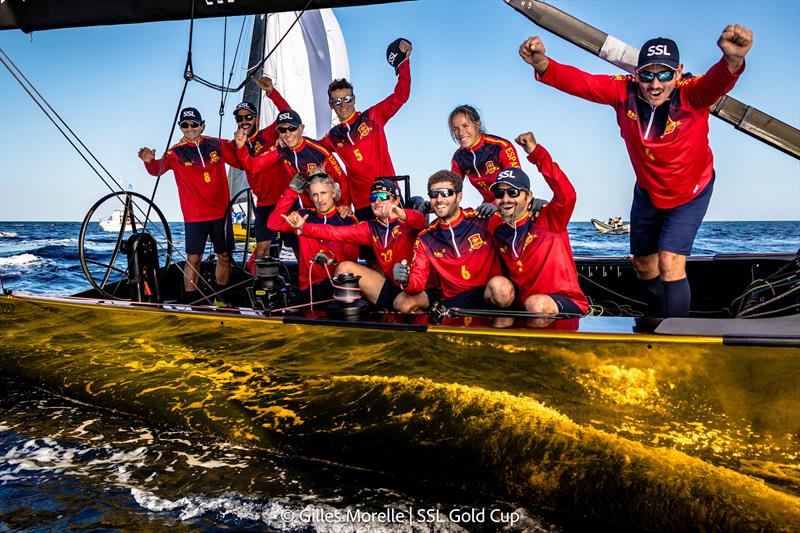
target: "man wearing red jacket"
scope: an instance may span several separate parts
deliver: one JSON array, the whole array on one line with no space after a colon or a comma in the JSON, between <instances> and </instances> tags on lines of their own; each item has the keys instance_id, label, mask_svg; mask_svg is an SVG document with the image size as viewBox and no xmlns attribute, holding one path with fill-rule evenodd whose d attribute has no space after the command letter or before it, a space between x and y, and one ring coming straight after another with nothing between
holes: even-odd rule
<instances>
[{"instance_id":1,"label":"man wearing red jacket","mask_svg":"<svg viewBox=\"0 0 800 533\"><path fill-rule=\"evenodd\" d=\"M521 168L508 168L501 171L491 188L499 210L499 216L492 216L489 225L501 258L505 265L517 303L529 312L553 314L562 313L581 315L588 310L588 302L579 285L567 227L576 202L576 193L570 181L542 146L537 143L532 133L528 132L517 137L516 141L528 154L528 160L535 164L554 193L552 200L542 208L536 221L532 219L531 206L533 197L528 176Z\"/></svg>"},{"instance_id":2,"label":"man wearing red jacket","mask_svg":"<svg viewBox=\"0 0 800 533\"><path fill-rule=\"evenodd\" d=\"M372 247L379 263L382 273L351 261L340 262L335 273L348 272L360 277L359 286L366 298L379 309L386 310L395 309L395 299L403 290L394 279L392 273L393 264L398 261L411 261L413 246L418 234L426 225L426 219L422 213L414 209L403 209L400 204L400 192L398 186L389 178L380 178L372 184L370 198L375 219L360 222L351 226L333 226L324 224L306 223L308 215L299 216L296 212L284 217L291 225L305 236ZM418 295L417 299L425 297Z\"/></svg>"},{"instance_id":3,"label":"man wearing red jacket","mask_svg":"<svg viewBox=\"0 0 800 533\"><path fill-rule=\"evenodd\" d=\"M171 147L163 159L156 159L154 150L150 148L140 148L138 155L144 162L146 170L153 176L159 176L169 169L173 171L176 182L185 225L185 250L187 254L186 267L184 271L184 302L191 303L199 300L198 282L200 264L207 239L210 235L217 258L215 277L217 285L215 292L222 292L226 288L230 273L229 248L233 242L232 224L227 223L229 195L225 163L236 162L236 157L232 145L227 141L202 135L205 125L198 110L188 106L179 113L179 124L183 137L179 143ZM223 300L219 299L215 303L224 304Z\"/></svg>"},{"instance_id":4,"label":"man wearing red jacket","mask_svg":"<svg viewBox=\"0 0 800 533\"><path fill-rule=\"evenodd\" d=\"M256 258L262 258L268 255L269 249L275 233L267 228L267 219L287 186L291 176L285 165L277 162L273 165L264 167L255 173L250 172L246 173L249 186L256 197L255 222L256 247L254 254ZM244 101L237 105L233 112L237 125L247 137L245 142L250 156L254 157L271 148L278 141L277 120L259 131L258 126L258 112L255 105L250 102ZM272 101L279 112L290 109L289 105L274 87L270 78L265 77L255 82Z\"/></svg>"},{"instance_id":5,"label":"man wearing red jacket","mask_svg":"<svg viewBox=\"0 0 800 533\"><path fill-rule=\"evenodd\" d=\"M739 25L728 25L716 43L724 55L704 76L683 79L677 46L672 40L662 38L652 39L641 48L635 76L609 76L591 75L572 67L560 64L546 56L544 45L539 37L531 37L520 46L520 56L535 69L537 79L563 91L597 103L611 105L616 111L617 121L637 178L631 214L631 250L634 267L654 306L661 302L663 317L688 316L691 296L685 269L686 256L690 255L695 236L707 209L714 183L713 157L708 141L708 119L711 105L733 87L744 68L744 59L753 42L752 31Z\"/></svg>"},{"instance_id":6,"label":"man wearing red jacket","mask_svg":"<svg viewBox=\"0 0 800 533\"><path fill-rule=\"evenodd\" d=\"M298 191L290 187L284 193L268 220L268 227L274 231L297 233L299 242L298 263L300 292L293 299L291 305L298 305L306 303L313 297L313 302L332 298L333 288L330 279L337 263L344 261L356 261L358 256L358 246L326 239L314 238L304 234L302 229L294 229L286 218L293 212L298 199ZM357 222L352 215L342 216L337 208L337 202L341 199L340 185L325 173L318 173L311 178L308 184L308 190L314 206L297 210L298 217L304 217L311 223L336 226L351 226Z\"/></svg>"},{"instance_id":7,"label":"man wearing red jacket","mask_svg":"<svg viewBox=\"0 0 800 533\"><path fill-rule=\"evenodd\" d=\"M401 262L394 263L393 278L406 289L396 298L396 307L402 312L407 313L428 307L433 297L426 289L432 269L438 276L443 296L441 303L447 307L472 308L485 307L487 303L502 307L510 305L513 300L513 292L506 290L503 284L506 280L500 276L500 265L487 218L480 218L475 210L459 208L462 197L463 178L448 170L440 170L428 178L428 193L433 211L437 218L429 227L420 233L414 246L413 263L410 268ZM421 294L423 298L413 298Z\"/></svg>"},{"instance_id":8,"label":"man wearing red jacket","mask_svg":"<svg viewBox=\"0 0 800 533\"><path fill-rule=\"evenodd\" d=\"M389 152L384 126L409 98L411 81L410 76L409 58L412 48L411 43L403 39L398 39L390 45L387 51L387 60L395 68L399 78L392 94L382 101L362 112L355 111L356 98L353 92L353 86L345 79L335 79L328 87L329 104L341 122L332 128L320 142L328 149L337 153L346 166L356 217L360 220L366 220L374 217L369 198L370 187L376 178L394 176L395 172Z\"/></svg>"}]
</instances>

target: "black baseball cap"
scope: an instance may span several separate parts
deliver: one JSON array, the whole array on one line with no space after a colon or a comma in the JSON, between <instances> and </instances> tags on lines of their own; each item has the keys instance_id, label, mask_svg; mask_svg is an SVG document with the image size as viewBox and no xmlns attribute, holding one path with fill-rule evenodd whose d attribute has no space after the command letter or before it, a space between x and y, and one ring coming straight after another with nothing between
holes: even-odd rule
<instances>
[{"instance_id":1,"label":"black baseball cap","mask_svg":"<svg viewBox=\"0 0 800 533\"><path fill-rule=\"evenodd\" d=\"M199 111L195 108L191 107L188 107L181 110L178 122L179 124L186 121L193 121L199 123L203 123L203 120Z\"/></svg>"},{"instance_id":2,"label":"black baseball cap","mask_svg":"<svg viewBox=\"0 0 800 533\"><path fill-rule=\"evenodd\" d=\"M398 198L400 197L400 190L397 184L388 178L377 178L374 182L371 187L370 192L387 192Z\"/></svg>"},{"instance_id":3,"label":"black baseball cap","mask_svg":"<svg viewBox=\"0 0 800 533\"><path fill-rule=\"evenodd\" d=\"M670 39L660 37L646 41L640 50L637 67L638 70L651 65L664 65L674 70L678 69L680 64L679 51L676 43Z\"/></svg>"},{"instance_id":4,"label":"black baseball cap","mask_svg":"<svg viewBox=\"0 0 800 533\"><path fill-rule=\"evenodd\" d=\"M291 110L284 111L279 114L276 121L276 125L279 126L289 125L290 126L298 127L302 125L302 121L300 115L296 111L289 109Z\"/></svg>"},{"instance_id":5,"label":"black baseball cap","mask_svg":"<svg viewBox=\"0 0 800 533\"><path fill-rule=\"evenodd\" d=\"M251 114L256 115L258 114L256 107L253 103L247 101L243 101L236 106L233 112L234 116L240 110L248 110Z\"/></svg>"},{"instance_id":6,"label":"black baseball cap","mask_svg":"<svg viewBox=\"0 0 800 533\"><path fill-rule=\"evenodd\" d=\"M525 190L530 191L530 180L526 173L521 168L510 167L504 169L499 173L495 182L489 187L492 189L498 185L502 184L506 184L516 189Z\"/></svg>"},{"instance_id":7,"label":"black baseball cap","mask_svg":"<svg viewBox=\"0 0 800 533\"><path fill-rule=\"evenodd\" d=\"M388 63L397 71L401 63L407 59L407 54L401 51L399 45L404 40L410 43L409 39L399 38L388 45L386 52L386 58Z\"/></svg>"}]
</instances>

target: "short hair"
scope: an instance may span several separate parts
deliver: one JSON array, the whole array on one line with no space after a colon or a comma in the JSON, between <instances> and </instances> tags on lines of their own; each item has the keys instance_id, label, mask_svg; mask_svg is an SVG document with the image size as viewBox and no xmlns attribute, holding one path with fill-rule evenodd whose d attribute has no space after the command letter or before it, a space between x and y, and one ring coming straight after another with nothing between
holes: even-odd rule
<instances>
[{"instance_id":1,"label":"short hair","mask_svg":"<svg viewBox=\"0 0 800 533\"><path fill-rule=\"evenodd\" d=\"M353 85L345 78L339 79L334 79L329 85L327 92L329 98L331 98L331 95L334 90L349 89L352 93L353 89Z\"/></svg>"},{"instance_id":2,"label":"short hair","mask_svg":"<svg viewBox=\"0 0 800 533\"><path fill-rule=\"evenodd\" d=\"M309 186L309 195L310 193L310 186L315 183L325 184L329 186L333 192L335 201L339 201L341 198L341 190L340 186L330 175L323 171L318 171L310 176Z\"/></svg>"},{"instance_id":3,"label":"short hair","mask_svg":"<svg viewBox=\"0 0 800 533\"><path fill-rule=\"evenodd\" d=\"M450 114L448 120L448 129L453 140L458 142L452 129L452 122L456 115L460 114L464 114L469 121L478 125L480 133L486 133L479 113L475 107L467 104L462 104L453 109Z\"/></svg>"},{"instance_id":4,"label":"short hair","mask_svg":"<svg viewBox=\"0 0 800 533\"><path fill-rule=\"evenodd\" d=\"M433 184L440 182L448 182L453 185L453 189L457 192L461 192L463 187L463 178L451 171L447 170L439 170L428 178L427 187L429 191Z\"/></svg>"}]
</instances>

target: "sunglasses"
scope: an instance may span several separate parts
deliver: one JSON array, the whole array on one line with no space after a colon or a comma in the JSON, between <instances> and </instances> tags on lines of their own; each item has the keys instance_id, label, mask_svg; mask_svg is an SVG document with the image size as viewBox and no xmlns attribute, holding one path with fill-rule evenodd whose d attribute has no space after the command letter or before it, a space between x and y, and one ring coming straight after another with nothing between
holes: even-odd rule
<instances>
[{"instance_id":1,"label":"sunglasses","mask_svg":"<svg viewBox=\"0 0 800 533\"><path fill-rule=\"evenodd\" d=\"M245 121L252 121L255 117L255 116L251 114L246 114L248 115L236 115L234 120L238 123Z\"/></svg>"},{"instance_id":2,"label":"sunglasses","mask_svg":"<svg viewBox=\"0 0 800 533\"><path fill-rule=\"evenodd\" d=\"M276 128L278 133L283 134L289 132L293 132L298 130L300 128L297 126L287 126L283 127L280 127Z\"/></svg>"},{"instance_id":3,"label":"sunglasses","mask_svg":"<svg viewBox=\"0 0 800 533\"><path fill-rule=\"evenodd\" d=\"M511 198L515 198L519 197L521 193L521 189L518 189L511 187L507 188L502 188L504 189L497 188L493 190L493 194L495 199L501 199L507 194Z\"/></svg>"},{"instance_id":4,"label":"sunglasses","mask_svg":"<svg viewBox=\"0 0 800 533\"><path fill-rule=\"evenodd\" d=\"M194 129L200 127L201 123L195 122L190 122L186 121L188 122L181 122L179 125L181 129Z\"/></svg>"},{"instance_id":5,"label":"sunglasses","mask_svg":"<svg viewBox=\"0 0 800 533\"><path fill-rule=\"evenodd\" d=\"M354 95L347 95L341 98L333 98L329 100L330 105L334 106L338 106L344 104L342 103L347 104L351 103L354 99Z\"/></svg>"},{"instance_id":6,"label":"sunglasses","mask_svg":"<svg viewBox=\"0 0 800 533\"><path fill-rule=\"evenodd\" d=\"M395 197L391 193L383 191L378 191L370 193L369 199L371 203L379 202L383 202Z\"/></svg>"},{"instance_id":7,"label":"sunglasses","mask_svg":"<svg viewBox=\"0 0 800 533\"><path fill-rule=\"evenodd\" d=\"M432 189L428 191L428 196L430 199L434 199L440 196L446 198L450 197L455 195L457 191L453 189L447 188L442 188L440 189Z\"/></svg>"},{"instance_id":8,"label":"sunglasses","mask_svg":"<svg viewBox=\"0 0 800 533\"><path fill-rule=\"evenodd\" d=\"M659 81L663 82L667 82L672 80L675 74L675 70L663 70L656 73L649 71L642 71L638 72L638 77L641 82L648 83L653 81L657 77Z\"/></svg>"}]
</instances>

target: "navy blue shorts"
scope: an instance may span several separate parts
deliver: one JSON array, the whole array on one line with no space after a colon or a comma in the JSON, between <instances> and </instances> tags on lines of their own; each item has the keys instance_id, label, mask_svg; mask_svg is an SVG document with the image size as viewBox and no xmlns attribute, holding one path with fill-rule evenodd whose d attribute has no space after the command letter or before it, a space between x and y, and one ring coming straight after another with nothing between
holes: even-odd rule
<instances>
[{"instance_id":1,"label":"navy blue shorts","mask_svg":"<svg viewBox=\"0 0 800 533\"><path fill-rule=\"evenodd\" d=\"M571 299L566 296L561 294L554 293L547 295L554 300L558 308L558 312L561 313L582 315L584 314L580 307Z\"/></svg>"},{"instance_id":2,"label":"navy blue shorts","mask_svg":"<svg viewBox=\"0 0 800 533\"><path fill-rule=\"evenodd\" d=\"M637 258L663 252L669 252L686 256L691 255L693 243L698 230L707 211L713 190L714 177L703 191L689 202L671 209L660 209L653 206L646 191L637 184L634 189L634 194L630 217L631 224L630 241L630 253Z\"/></svg>"},{"instance_id":3,"label":"navy blue shorts","mask_svg":"<svg viewBox=\"0 0 800 533\"><path fill-rule=\"evenodd\" d=\"M402 289L398 287L388 279L384 282L375 305L376 308L382 310L394 310L393 304L395 299L402 291Z\"/></svg>"},{"instance_id":4,"label":"navy blue shorts","mask_svg":"<svg viewBox=\"0 0 800 533\"><path fill-rule=\"evenodd\" d=\"M376 219L371 206L367 206L367 207L356 209L354 213L355 216L359 222ZM359 246L359 258L365 260L365 261L376 260L374 249L370 246Z\"/></svg>"},{"instance_id":5,"label":"navy blue shorts","mask_svg":"<svg viewBox=\"0 0 800 533\"><path fill-rule=\"evenodd\" d=\"M274 210L276 206L275 204L267 206L257 206L255 209L255 222L254 220L256 242L273 241L277 234L275 231L271 230L267 227L267 221L270 215Z\"/></svg>"},{"instance_id":6,"label":"navy blue shorts","mask_svg":"<svg viewBox=\"0 0 800 533\"><path fill-rule=\"evenodd\" d=\"M455 296L441 300L441 302L445 307L450 308L454 307L466 309L478 309L495 308L492 304L488 303L484 298L485 286L481 286L461 293Z\"/></svg>"},{"instance_id":7,"label":"navy blue shorts","mask_svg":"<svg viewBox=\"0 0 800 533\"><path fill-rule=\"evenodd\" d=\"M228 252L232 249L234 240L232 223L227 216L220 219L215 220L196 222L185 222L185 250L187 254L196 254L203 255L207 239L210 236L214 251L216 253Z\"/></svg>"}]
</instances>

